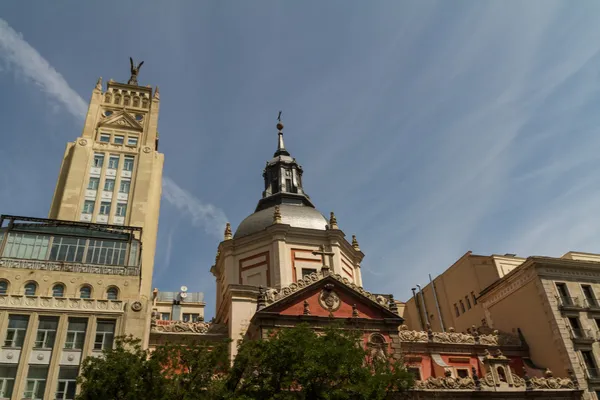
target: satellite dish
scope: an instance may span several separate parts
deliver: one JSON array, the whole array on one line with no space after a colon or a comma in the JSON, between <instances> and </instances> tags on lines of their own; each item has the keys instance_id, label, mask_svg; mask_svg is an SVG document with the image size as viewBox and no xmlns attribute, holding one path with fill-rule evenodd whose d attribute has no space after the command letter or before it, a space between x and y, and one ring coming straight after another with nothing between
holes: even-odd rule
<instances>
[{"instance_id":1,"label":"satellite dish","mask_svg":"<svg viewBox=\"0 0 600 400\"><path fill-rule=\"evenodd\" d=\"M188 289L187 286L181 286L180 290L183 292L187 292Z\"/></svg>"},{"instance_id":2,"label":"satellite dish","mask_svg":"<svg viewBox=\"0 0 600 400\"><path fill-rule=\"evenodd\" d=\"M185 292L183 292L180 294L181 298L185 299L186 298L188 294Z\"/></svg>"}]
</instances>

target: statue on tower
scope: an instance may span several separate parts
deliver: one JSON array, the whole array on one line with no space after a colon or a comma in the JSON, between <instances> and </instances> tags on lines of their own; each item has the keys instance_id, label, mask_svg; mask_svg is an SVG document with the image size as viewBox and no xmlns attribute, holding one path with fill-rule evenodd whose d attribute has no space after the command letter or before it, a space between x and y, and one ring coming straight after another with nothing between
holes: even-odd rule
<instances>
[{"instance_id":1,"label":"statue on tower","mask_svg":"<svg viewBox=\"0 0 600 400\"><path fill-rule=\"evenodd\" d=\"M136 67L135 65L132 58L130 57L131 72L131 76L128 82L129 85L138 85L137 78L140 69L144 62L145 61L140 62Z\"/></svg>"}]
</instances>

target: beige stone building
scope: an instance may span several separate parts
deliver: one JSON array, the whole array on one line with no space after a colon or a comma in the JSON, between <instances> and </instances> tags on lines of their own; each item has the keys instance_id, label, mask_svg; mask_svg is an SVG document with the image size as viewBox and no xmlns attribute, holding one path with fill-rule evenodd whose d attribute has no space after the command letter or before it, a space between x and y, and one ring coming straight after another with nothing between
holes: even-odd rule
<instances>
[{"instance_id":1,"label":"beige stone building","mask_svg":"<svg viewBox=\"0 0 600 400\"><path fill-rule=\"evenodd\" d=\"M404 315L408 325L422 331L428 322L436 330L448 330L451 326L462 333L474 325L519 334L527 344L531 358L541 367L549 369L560 375L573 374L587 399L600 399L600 299L600 255L576 252L570 252L559 258L545 257L531 257L524 259L512 255L500 256L476 256L469 252L448 269L420 291L415 290L415 295L407 302Z\"/></svg>"},{"instance_id":2,"label":"beige stone building","mask_svg":"<svg viewBox=\"0 0 600 400\"><path fill-rule=\"evenodd\" d=\"M0 352L0 399L73 399L76 391L75 381L82 361L88 356L99 356L102 350L112 347L115 336L131 334L148 343L152 302L151 284L161 191L163 155L157 152L158 137L157 128L159 101L158 90L136 85L138 68L132 67L132 77L127 84L109 81L105 92L100 79L93 91L82 135L68 145L62 163L48 219L8 216L0 216L0 334L2 341Z\"/></svg>"}]
</instances>

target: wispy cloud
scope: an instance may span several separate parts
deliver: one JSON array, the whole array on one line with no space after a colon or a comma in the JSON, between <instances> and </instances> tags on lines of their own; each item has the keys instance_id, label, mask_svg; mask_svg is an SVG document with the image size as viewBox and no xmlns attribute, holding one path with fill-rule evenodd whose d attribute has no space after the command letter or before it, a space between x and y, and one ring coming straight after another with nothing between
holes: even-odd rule
<instances>
[{"instance_id":1,"label":"wispy cloud","mask_svg":"<svg viewBox=\"0 0 600 400\"><path fill-rule=\"evenodd\" d=\"M17 32L4 20L0 18L0 56L6 63L6 70L14 72L18 76L35 85L51 99L58 102L63 106L74 116L78 118L82 118L86 115L87 106L86 102L71 88L62 75L55 70L44 57L25 40L21 34Z\"/></svg>"},{"instance_id":2,"label":"wispy cloud","mask_svg":"<svg viewBox=\"0 0 600 400\"><path fill-rule=\"evenodd\" d=\"M227 221L225 213L220 209L211 204L204 203L189 192L181 187L168 177L163 177L163 198L170 204L176 208L181 212L191 217L191 222L194 226L204 228L206 232L217 237L222 236L222 231Z\"/></svg>"}]
</instances>

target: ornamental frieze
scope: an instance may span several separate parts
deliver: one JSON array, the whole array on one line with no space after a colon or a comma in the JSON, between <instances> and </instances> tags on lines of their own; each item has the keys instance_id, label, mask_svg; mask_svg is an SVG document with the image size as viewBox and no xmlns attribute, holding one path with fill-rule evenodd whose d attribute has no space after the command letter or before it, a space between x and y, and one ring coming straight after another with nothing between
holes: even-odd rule
<instances>
[{"instance_id":1,"label":"ornamental frieze","mask_svg":"<svg viewBox=\"0 0 600 400\"><path fill-rule=\"evenodd\" d=\"M423 343L430 342L434 343L455 344L483 345L492 346L522 346L521 340L517 336L495 330L488 334L479 334L476 328L472 328L469 333L463 333L455 332L453 328L449 328L447 332L419 331L409 330L405 324L399 327L398 335L400 342L419 342Z\"/></svg>"},{"instance_id":2,"label":"ornamental frieze","mask_svg":"<svg viewBox=\"0 0 600 400\"><path fill-rule=\"evenodd\" d=\"M452 377L450 371L446 371L446 376L442 377L431 377L424 381L419 381L415 382L414 388L418 390L465 390L474 390L476 386L473 377L457 378Z\"/></svg>"},{"instance_id":3,"label":"ornamental frieze","mask_svg":"<svg viewBox=\"0 0 600 400\"><path fill-rule=\"evenodd\" d=\"M80 311L109 312L122 313L124 310L124 302L119 300L82 299L80 298L63 298L39 296L6 295L0 297L0 308L24 308L63 311Z\"/></svg>"},{"instance_id":4,"label":"ornamental frieze","mask_svg":"<svg viewBox=\"0 0 600 400\"><path fill-rule=\"evenodd\" d=\"M152 332L171 333L195 333L202 334L213 333L217 334L227 333L227 326L213 323L200 321L194 322L172 321L161 321L153 320L151 330Z\"/></svg>"},{"instance_id":5,"label":"ornamental frieze","mask_svg":"<svg viewBox=\"0 0 600 400\"><path fill-rule=\"evenodd\" d=\"M35 270L41 270L67 272L100 274L111 275L134 276L139 276L140 272L139 268L135 267L113 266L95 265L89 264L71 263L41 260L28 260L18 259L2 258L0 261L0 267L9 268L15 268Z\"/></svg>"}]
</instances>

